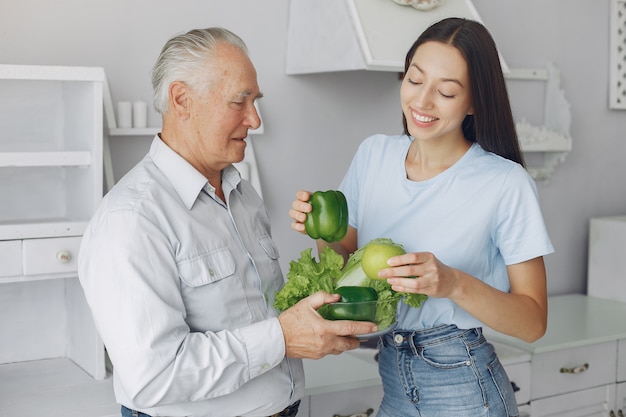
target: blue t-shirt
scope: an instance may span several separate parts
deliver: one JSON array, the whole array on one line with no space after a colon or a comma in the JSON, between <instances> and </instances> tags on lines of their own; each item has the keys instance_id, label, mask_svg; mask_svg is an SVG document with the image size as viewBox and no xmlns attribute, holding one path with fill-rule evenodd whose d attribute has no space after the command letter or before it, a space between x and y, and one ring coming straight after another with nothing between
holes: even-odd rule
<instances>
[{"instance_id":1,"label":"blue t-shirt","mask_svg":"<svg viewBox=\"0 0 626 417\"><path fill-rule=\"evenodd\" d=\"M361 144L340 186L348 201L350 225L358 230L358 247L363 246L375 238L390 238L403 245L407 252L431 252L444 264L463 271L502 291L508 292L510 288L506 266L548 254L554 251L544 223L534 181L521 165L484 150L477 144L473 144L463 157L447 170L428 180L415 182L407 178L405 161L412 138L405 136L373 135ZM431 297L417 310L402 303L398 305L398 329L421 329L443 324L454 324L461 328L480 327L482 323L448 299Z\"/></svg>"}]
</instances>

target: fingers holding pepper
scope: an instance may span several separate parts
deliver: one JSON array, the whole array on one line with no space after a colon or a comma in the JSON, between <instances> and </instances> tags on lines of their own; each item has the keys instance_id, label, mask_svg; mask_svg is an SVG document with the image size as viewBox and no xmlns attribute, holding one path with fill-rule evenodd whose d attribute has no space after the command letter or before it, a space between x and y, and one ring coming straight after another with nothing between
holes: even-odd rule
<instances>
[{"instance_id":1,"label":"fingers holding pepper","mask_svg":"<svg viewBox=\"0 0 626 417\"><path fill-rule=\"evenodd\" d=\"M305 190L301 190L296 193L296 199L292 203L291 209L289 211L289 215L293 221L291 224L291 228L299 233L306 234L306 230L304 224L307 218L307 214L311 212L312 208L311 204L308 202L310 198L311 193Z\"/></svg>"}]
</instances>

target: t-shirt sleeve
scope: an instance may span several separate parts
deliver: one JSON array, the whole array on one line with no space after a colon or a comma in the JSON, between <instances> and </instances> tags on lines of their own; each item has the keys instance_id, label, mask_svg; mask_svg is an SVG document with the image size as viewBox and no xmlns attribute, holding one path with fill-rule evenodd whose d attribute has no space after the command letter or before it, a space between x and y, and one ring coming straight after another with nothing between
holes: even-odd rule
<instances>
[{"instance_id":1,"label":"t-shirt sleeve","mask_svg":"<svg viewBox=\"0 0 626 417\"><path fill-rule=\"evenodd\" d=\"M555 252L547 231L541 209L535 182L523 167L518 165L511 170L503 183L502 194L497 208L495 234L494 238L506 264L511 265Z\"/></svg>"}]
</instances>

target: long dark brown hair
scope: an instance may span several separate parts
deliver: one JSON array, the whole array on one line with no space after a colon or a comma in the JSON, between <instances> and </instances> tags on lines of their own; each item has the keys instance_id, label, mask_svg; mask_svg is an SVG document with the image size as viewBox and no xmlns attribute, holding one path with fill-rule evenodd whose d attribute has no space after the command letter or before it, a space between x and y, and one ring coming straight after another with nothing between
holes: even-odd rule
<instances>
[{"instance_id":1,"label":"long dark brown hair","mask_svg":"<svg viewBox=\"0 0 626 417\"><path fill-rule=\"evenodd\" d=\"M446 18L432 25L423 32L409 50L406 56L404 69L406 75L417 48L425 42L432 41L444 43L455 47L462 55L467 63L473 102L474 114L466 116L462 124L463 134L467 140L478 143L483 149L494 153L524 166L523 156L521 152L507 91L495 43L487 29L479 22L461 18ZM409 135L406 118L403 114L404 133Z\"/></svg>"}]
</instances>

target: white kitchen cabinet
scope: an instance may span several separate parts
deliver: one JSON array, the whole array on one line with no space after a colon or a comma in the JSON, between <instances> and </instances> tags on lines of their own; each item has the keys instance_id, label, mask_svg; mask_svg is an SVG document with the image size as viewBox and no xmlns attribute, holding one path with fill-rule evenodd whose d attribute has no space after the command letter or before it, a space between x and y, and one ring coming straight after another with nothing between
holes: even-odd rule
<instances>
[{"instance_id":1,"label":"white kitchen cabinet","mask_svg":"<svg viewBox=\"0 0 626 417\"><path fill-rule=\"evenodd\" d=\"M99 416L111 414L113 409L111 385L106 373L104 347L98 336L77 277L76 261L82 233L102 197L103 82L105 78L103 68L11 65L0 65L0 196L0 321L0 415L67 416L80 415ZM38 394L47 395L46 400L38 401Z\"/></svg>"},{"instance_id":2,"label":"white kitchen cabinet","mask_svg":"<svg viewBox=\"0 0 626 417\"><path fill-rule=\"evenodd\" d=\"M549 297L548 327L545 336L535 343L530 343L486 329L487 338L530 352L531 357L531 383L530 408L532 417L561 416L623 416L626 412L626 320L626 303L579 294Z\"/></svg>"}]
</instances>

